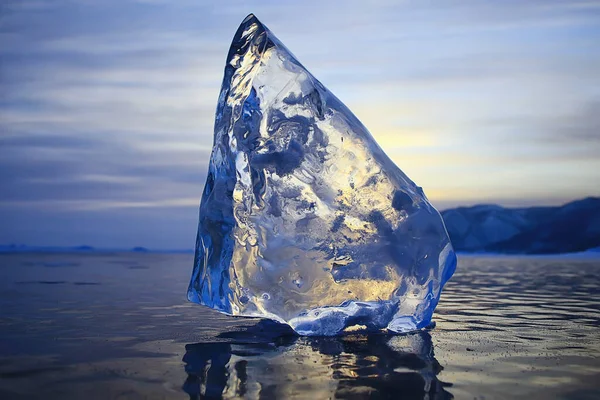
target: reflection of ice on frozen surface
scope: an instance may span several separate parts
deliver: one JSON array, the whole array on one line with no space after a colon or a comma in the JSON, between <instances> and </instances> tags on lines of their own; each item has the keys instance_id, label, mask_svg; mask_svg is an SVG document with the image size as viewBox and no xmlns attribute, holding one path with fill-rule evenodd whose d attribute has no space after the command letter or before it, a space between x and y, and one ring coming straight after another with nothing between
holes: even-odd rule
<instances>
[{"instance_id":1,"label":"reflection of ice on frozen surface","mask_svg":"<svg viewBox=\"0 0 600 400\"><path fill-rule=\"evenodd\" d=\"M235 35L229 52L216 114L214 144L201 205L194 269L188 292L189 299L229 314L264 317L287 323L299 333L306 335L335 335L352 326L363 326L370 330L412 331L428 326L444 285L454 272L456 258L440 215L430 204L421 190L387 156L352 112L307 71L266 27L251 15L245 19Z\"/></svg>"},{"instance_id":2,"label":"reflection of ice on frozen surface","mask_svg":"<svg viewBox=\"0 0 600 400\"><path fill-rule=\"evenodd\" d=\"M229 337L230 342L202 343L187 345L183 360L188 377L182 388L193 398L293 398L308 393L313 398L388 398L393 394L402 393L403 398L420 399L447 399L453 396L444 389L448 385L438 380L437 375L443 369L434 357L433 348L430 335L425 331L404 336L388 336L384 335L307 338L288 336L271 339L250 336L249 342L247 332Z\"/></svg>"},{"instance_id":3,"label":"reflection of ice on frozen surface","mask_svg":"<svg viewBox=\"0 0 600 400\"><path fill-rule=\"evenodd\" d=\"M372 365L374 353L382 364L390 355L380 356L375 352L401 351L409 346L394 338L384 346L375 338L372 351L350 337L277 339L282 332L272 326L261 325L249 332L245 327L256 325L256 320L228 317L209 309L182 302L180 288L186 284L190 260L189 255L123 254L27 254L3 255L0 271L0 338L2 399L31 398L89 399L128 398L177 398L187 375L181 366L184 343L227 342L237 353L229 358L239 361L241 356L249 364L270 354L278 357L283 350L288 362L298 362L290 353L301 347L297 357L316 352L317 362L330 362L331 371L343 370L330 375L332 380L343 377L344 382L323 383L329 388L346 387L356 372L344 364L353 355L335 353L341 348ZM600 358L600 259L552 257L462 257L459 272L444 290L443 299L434 316L437 326L431 333L435 349L435 357L445 368L436 378L454 385L443 388L459 399L471 399L490 394L502 398L600 398L600 379L591 379L597 371ZM368 368L360 371L361 376L380 389L376 398L400 398L398 385L390 385L384 373L379 384L370 379ZM314 367L303 364L306 370L299 371L297 383L322 382L323 377L309 375ZM71 284L18 284L33 278L40 281L97 282L101 285L82 286ZM42 262L77 262L82 268L46 268ZM322 393L320 385L312 384L297 397L317 400L320 395L312 395L312 388ZM291 386L284 375L277 374L268 384ZM435 363L419 370L423 377L435 370ZM384 371L395 358L383 365L376 364L373 371ZM262 350L241 343L264 343ZM146 270L129 269L130 265L146 265ZM394 372L415 372L400 366ZM414 374L407 375L410 382L419 381ZM426 349L419 356L428 361Z\"/></svg>"}]
</instances>

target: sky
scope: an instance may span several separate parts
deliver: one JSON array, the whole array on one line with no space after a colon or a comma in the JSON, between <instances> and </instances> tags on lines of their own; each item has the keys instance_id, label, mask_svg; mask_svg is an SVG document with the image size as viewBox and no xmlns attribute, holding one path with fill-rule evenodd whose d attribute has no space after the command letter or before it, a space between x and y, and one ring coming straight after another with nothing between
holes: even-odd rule
<instances>
[{"instance_id":1,"label":"sky","mask_svg":"<svg viewBox=\"0 0 600 400\"><path fill-rule=\"evenodd\" d=\"M212 144L214 115L228 46L240 22L252 11L297 57L303 65L354 112L396 164L420 186L438 209L482 203L495 203L507 206L556 205L587 196L600 196L600 1L499 1L457 0L423 1L333 1L69 0L4 0L0 5L0 244L17 243L41 246L88 245L115 248L142 246L158 249L186 249L194 246L199 205Z\"/></svg>"}]
</instances>

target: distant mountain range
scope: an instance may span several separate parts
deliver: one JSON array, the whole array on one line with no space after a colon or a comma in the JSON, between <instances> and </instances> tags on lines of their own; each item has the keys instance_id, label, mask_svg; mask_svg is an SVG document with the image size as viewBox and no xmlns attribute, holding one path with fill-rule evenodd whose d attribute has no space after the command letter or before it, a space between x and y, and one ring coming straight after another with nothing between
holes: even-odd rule
<instances>
[{"instance_id":1,"label":"distant mountain range","mask_svg":"<svg viewBox=\"0 0 600 400\"><path fill-rule=\"evenodd\" d=\"M592 250L600 252L600 198L591 197L569 203L562 206L550 207L506 208L496 205L480 205L450 209L441 212L454 247L456 251L478 253L539 254L571 253ZM0 253L10 252L124 252L193 253L193 250L149 250L143 247L137 247L130 249L97 249L90 246L66 247L43 247L12 244L14 245L0 245Z\"/></svg>"},{"instance_id":2,"label":"distant mountain range","mask_svg":"<svg viewBox=\"0 0 600 400\"><path fill-rule=\"evenodd\" d=\"M591 197L568 203L562 206L550 207L506 208L495 205L479 205L471 207L462 207L446 210L441 213L444 219L455 250L465 252L483 252L525 254L546 254L578 252L600 248L600 199Z\"/></svg>"},{"instance_id":3,"label":"distant mountain range","mask_svg":"<svg viewBox=\"0 0 600 400\"><path fill-rule=\"evenodd\" d=\"M42 246L31 246L20 244L11 244L7 245L0 245L0 253L25 253L29 252L52 253L98 253L117 252L156 253L193 253L193 250L188 249L154 250L150 250L144 247L124 248L96 248L87 245L68 247Z\"/></svg>"},{"instance_id":4,"label":"distant mountain range","mask_svg":"<svg viewBox=\"0 0 600 400\"><path fill-rule=\"evenodd\" d=\"M5 252L93 252L97 251L94 247L86 245L67 247L41 246L32 246L21 244L2 244L0 247L0 253Z\"/></svg>"}]
</instances>

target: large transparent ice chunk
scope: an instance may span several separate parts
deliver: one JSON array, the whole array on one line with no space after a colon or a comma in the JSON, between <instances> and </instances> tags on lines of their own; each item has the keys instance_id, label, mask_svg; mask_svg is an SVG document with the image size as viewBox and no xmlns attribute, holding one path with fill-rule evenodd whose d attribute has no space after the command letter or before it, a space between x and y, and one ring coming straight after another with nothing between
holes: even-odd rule
<instances>
[{"instance_id":1,"label":"large transparent ice chunk","mask_svg":"<svg viewBox=\"0 0 600 400\"><path fill-rule=\"evenodd\" d=\"M214 141L207 179L202 197L194 267L188 291L189 300L234 315L264 317L288 324L300 335L335 335L352 326L361 326L369 330L411 331L426 327L430 322L442 289L455 270L456 258L440 215L427 200L421 188L415 185L387 156L352 112L301 65L288 49L252 14L242 22L234 38L228 56L216 114Z\"/></svg>"}]
</instances>

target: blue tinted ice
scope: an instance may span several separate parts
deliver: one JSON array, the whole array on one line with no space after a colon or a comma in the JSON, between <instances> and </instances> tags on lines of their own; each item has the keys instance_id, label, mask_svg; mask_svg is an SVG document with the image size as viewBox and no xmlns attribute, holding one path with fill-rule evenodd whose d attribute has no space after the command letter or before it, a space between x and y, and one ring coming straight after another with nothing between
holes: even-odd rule
<instances>
[{"instance_id":1,"label":"blue tinted ice","mask_svg":"<svg viewBox=\"0 0 600 400\"><path fill-rule=\"evenodd\" d=\"M207 179L202 197L194 267L188 293L190 300L232 315L264 317L288 324L302 335L335 335L357 324L370 330L413 331L429 325L443 287L455 270L456 258L441 217L418 187L391 161L352 112L301 65L290 51L254 16L250 15L242 23L234 37L228 56L216 114L214 141Z\"/></svg>"}]
</instances>

